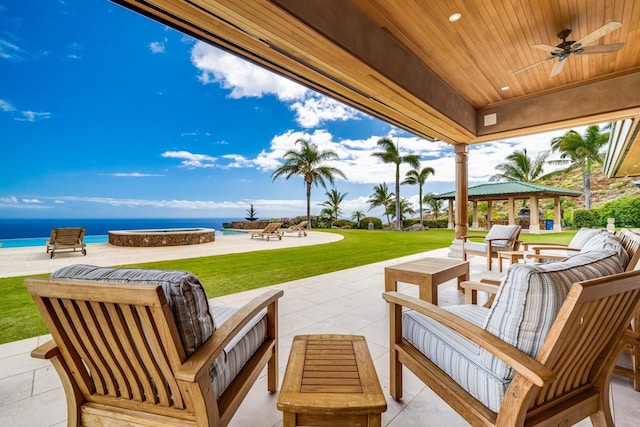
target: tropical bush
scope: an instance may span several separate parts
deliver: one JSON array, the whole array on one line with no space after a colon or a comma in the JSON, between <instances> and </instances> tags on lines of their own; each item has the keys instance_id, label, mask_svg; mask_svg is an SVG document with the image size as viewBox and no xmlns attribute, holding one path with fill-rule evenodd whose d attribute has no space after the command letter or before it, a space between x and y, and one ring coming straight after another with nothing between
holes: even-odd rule
<instances>
[{"instance_id":1,"label":"tropical bush","mask_svg":"<svg viewBox=\"0 0 640 427\"><path fill-rule=\"evenodd\" d=\"M360 222L360 229L368 229L368 225L371 221L374 225L374 229L382 229L383 227L381 219L374 217L364 217Z\"/></svg>"},{"instance_id":2,"label":"tropical bush","mask_svg":"<svg viewBox=\"0 0 640 427\"><path fill-rule=\"evenodd\" d=\"M606 226L607 218L615 218L615 223L616 227L640 227L640 196L626 196L605 203L598 208L601 220L599 224L601 226Z\"/></svg>"},{"instance_id":3,"label":"tropical bush","mask_svg":"<svg viewBox=\"0 0 640 427\"><path fill-rule=\"evenodd\" d=\"M357 228L357 222L352 221L345 219L340 219L333 222L333 226L337 228Z\"/></svg>"},{"instance_id":4,"label":"tropical bush","mask_svg":"<svg viewBox=\"0 0 640 427\"><path fill-rule=\"evenodd\" d=\"M447 228L448 226L448 219L438 219L437 221L435 220L424 220L423 223L425 227L434 228Z\"/></svg>"},{"instance_id":5,"label":"tropical bush","mask_svg":"<svg viewBox=\"0 0 640 427\"><path fill-rule=\"evenodd\" d=\"M581 209L573 211L573 218L574 226L577 228L585 227L596 228L601 226L602 222L599 210L597 209L585 210L587 209Z\"/></svg>"}]
</instances>

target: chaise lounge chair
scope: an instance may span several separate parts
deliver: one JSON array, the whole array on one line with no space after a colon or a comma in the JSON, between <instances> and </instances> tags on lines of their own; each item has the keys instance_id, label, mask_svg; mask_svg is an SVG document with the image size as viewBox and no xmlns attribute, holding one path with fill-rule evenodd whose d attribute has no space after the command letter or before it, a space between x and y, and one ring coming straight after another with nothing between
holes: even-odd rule
<instances>
[{"instance_id":1,"label":"chaise lounge chair","mask_svg":"<svg viewBox=\"0 0 640 427\"><path fill-rule=\"evenodd\" d=\"M251 240L255 237L259 237L263 240L266 236L268 241L272 237L280 239L281 241L282 237L281 230L279 229L282 224L281 222L279 223L269 223L263 230L259 231L251 231Z\"/></svg>"},{"instance_id":2,"label":"chaise lounge chair","mask_svg":"<svg viewBox=\"0 0 640 427\"><path fill-rule=\"evenodd\" d=\"M81 249L83 255L86 255L86 246L83 240L86 231L86 227L73 227L71 228L53 228L49 239L46 243L46 252L51 253L50 257L53 258L56 251L72 249L75 253L76 249Z\"/></svg>"},{"instance_id":3,"label":"chaise lounge chair","mask_svg":"<svg viewBox=\"0 0 640 427\"><path fill-rule=\"evenodd\" d=\"M294 226L287 229L283 229L281 230L283 234L288 233L297 233L299 237L303 236L307 237L307 221L302 221Z\"/></svg>"}]
</instances>

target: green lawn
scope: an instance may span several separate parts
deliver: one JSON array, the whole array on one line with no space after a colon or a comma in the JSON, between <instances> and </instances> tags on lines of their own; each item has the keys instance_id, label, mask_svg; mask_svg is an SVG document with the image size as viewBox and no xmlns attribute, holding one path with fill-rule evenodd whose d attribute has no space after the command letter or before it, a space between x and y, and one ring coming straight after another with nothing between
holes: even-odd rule
<instances>
[{"instance_id":1,"label":"green lawn","mask_svg":"<svg viewBox=\"0 0 640 427\"><path fill-rule=\"evenodd\" d=\"M323 231L344 235L344 239L338 242L320 245L224 255L178 260L127 265L144 268L176 269L189 271L198 276L204 285L209 298L285 282L417 253L449 246L454 236L453 230L432 229L424 232L403 232L352 230L327 230ZM47 330L40 318L31 299L24 286L24 277L0 278L0 344L39 335L46 334ZM564 232L543 236L522 235L522 240L567 243L576 232Z\"/></svg>"}]
</instances>

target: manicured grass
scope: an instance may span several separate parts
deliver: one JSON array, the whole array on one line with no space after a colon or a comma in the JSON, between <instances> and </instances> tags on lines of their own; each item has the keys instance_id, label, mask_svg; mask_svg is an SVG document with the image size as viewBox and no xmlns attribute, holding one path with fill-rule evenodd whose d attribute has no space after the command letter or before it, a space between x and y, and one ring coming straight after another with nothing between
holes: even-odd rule
<instances>
[{"instance_id":1,"label":"manicured grass","mask_svg":"<svg viewBox=\"0 0 640 427\"><path fill-rule=\"evenodd\" d=\"M402 232L351 230L324 230L343 235L344 239L338 242L320 245L243 253L129 265L130 267L185 270L191 272L200 278L210 298L313 276L449 246L454 236L453 230L433 229L423 232ZM30 296L24 286L24 277L0 278L0 344L48 333L41 319ZM522 235L522 240L567 243L575 232L564 232L551 235L539 236Z\"/></svg>"}]
</instances>

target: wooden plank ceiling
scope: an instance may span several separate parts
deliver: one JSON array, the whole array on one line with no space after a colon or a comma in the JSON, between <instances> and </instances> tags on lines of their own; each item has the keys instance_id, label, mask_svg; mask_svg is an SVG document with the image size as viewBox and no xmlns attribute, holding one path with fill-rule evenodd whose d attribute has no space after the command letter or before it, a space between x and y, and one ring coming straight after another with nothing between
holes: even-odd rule
<instances>
[{"instance_id":1,"label":"wooden plank ceiling","mask_svg":"<svg viewBox=\"0 0 640 427\"><path fill-rule=\"evenodd\" d=\"M312 88L425 138L469 144L567 127L640 116L640 0L402 0L114 0L119 3L201 39L217 45L300 82ZM623 42L625 47L614 53L569 56L562 71L556 76L548 77L557 59L551 59L512 76L513 72L550 57L550 53L533 47L537 44L557 45L559 31L571 29L569 40L578 40L609 22L621 22L622 26L585 45L590 47ZM455 11L462 15L460 20L451 23L448 18Z\"/></svg>"}]
</instances>

